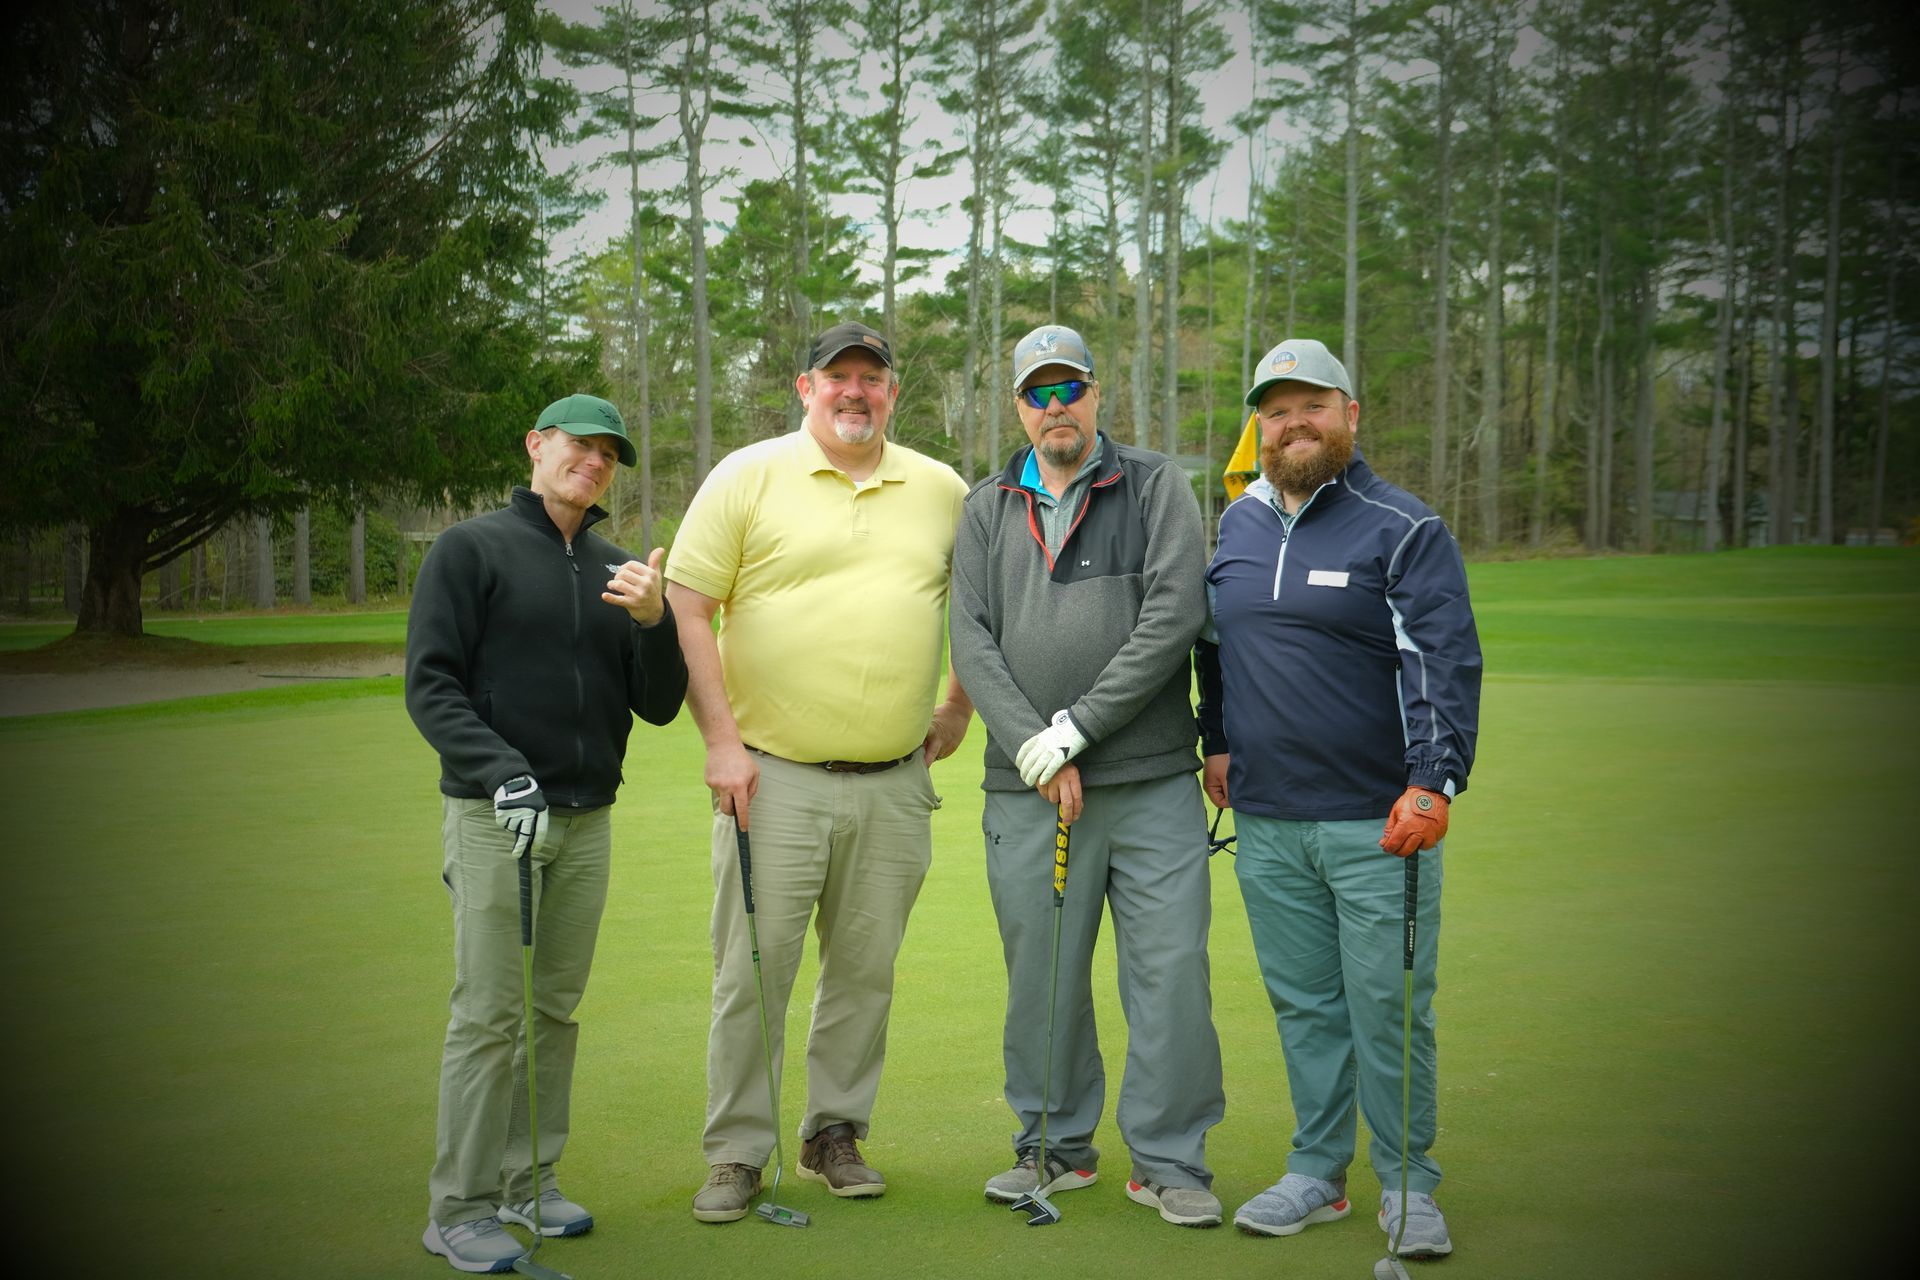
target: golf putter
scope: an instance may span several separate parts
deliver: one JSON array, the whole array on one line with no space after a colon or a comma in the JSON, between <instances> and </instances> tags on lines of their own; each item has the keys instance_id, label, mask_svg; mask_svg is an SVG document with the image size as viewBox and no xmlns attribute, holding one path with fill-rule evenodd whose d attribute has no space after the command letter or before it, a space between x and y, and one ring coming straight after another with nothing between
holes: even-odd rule
<instances>
[{"instance_id":1,"label":"golf putter","mask_svg":"<svg viewBox=\"0 0 1920 1280\"><path fill-rule=\"evenodd\" d=\"M535 1280L571 1280L570 1276L532 1261L544 1240L540 1212L540 1183L535 1050L535 1016L532 979L534 935L532 896L532 837L528 836L518 858L520 923L523 969L523 1001L527 1063L527 1094L530 1154L532 1163L534 1232L532 1245L512 1263L512 1270Z\"/></svg>"},{"instance_id":2,"label":"golf putter","mask_svg":"<svg viewBox=\"0 0 1920 1280\"><path fill-rule=\"evenodd\" d=\"M778 1091L774 1077L753 896L750 845L748 834L736 821L736 835L744 908L747 921L763 1045L763 1053L775 1139L775 1156L773 1180L767 1196L755 1209L757 1216L773 1224L794 1227L810 1226L810 1217L805 1212L784 1207L778 1203L778 1191L784 1164Z\"/></svg>"},{"instance_id":3,"label":"golf putter","mask_svg":"<svg viewBox=\"0 0 1920 1280\"><path fill-rule=\"evenodd\" d=\"M1398 1226L1387 1257L1377 1262L1373 1269L1374 1280L1411 1280L1400 1255L1407 1219L1408 1193L1408 1150L1410 1114L1411 1039L1414 961L1418 899L1419 855L1417 850L1405 857L1405 880L1403 914L1403 1042L1400 1216Z\"/></svg>"},{"instance_id":4,"label":"golf putter","mask_svg":"<svg viewBox=\"0 0 1920 1280\"><path fill-rule=\"evenodd\" d=\"M1060 935L1069 855L1069 830L1063 805L1056 812L1055 856L1052 881L1053 911L1046 1046L1035 1189L1010 1205L1012 1211L1028 1214L1028 1226L1052 1225L1060 1222L1060 1211L1043 1193L1047 1170L1046 1147L1048 1115L1050 1108L1051 1063L1054 1032Z\"/></svg>"}]
</instances>

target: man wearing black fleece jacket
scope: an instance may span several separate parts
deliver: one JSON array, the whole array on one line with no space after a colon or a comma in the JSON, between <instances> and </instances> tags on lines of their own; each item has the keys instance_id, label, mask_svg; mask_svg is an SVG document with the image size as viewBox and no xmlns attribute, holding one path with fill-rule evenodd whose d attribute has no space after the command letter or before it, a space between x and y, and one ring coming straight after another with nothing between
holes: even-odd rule
<instances>
[{"instance_id":1,"label":"man wearing black fleece jacket","mask_svg":"<svg viewBox=\"0 0 1920 1280\"><path fill-rule=\"evenodd\" d=\"M616 459L631 467L637 459L617 409L597 397L575 394L548 406L524 440L533 474L505 509L460 522L442 533L422 565L409 616L405 689L409 714L442 761L444 876L454 912L455 977L444 1049L426 1248L463 1272L505 1272L524 1249L500 1224L533 1225L536 1194L546 1235L578 1235L594 1225L589 1212L560 1193L552 1170L565 1145L578 1028L572 1017L584 991L608 884L610 819L633 713L658 726L673 720L685 695L687 672L663 591L658 548L644 564L591 530L607 513L596 504L613 480ZM525 1091L514 1087L522 1059L517 857L530 845L535 872L535 1002L541 1146L537 1163L528 1148Z\"/></svg>"}]
</instances>

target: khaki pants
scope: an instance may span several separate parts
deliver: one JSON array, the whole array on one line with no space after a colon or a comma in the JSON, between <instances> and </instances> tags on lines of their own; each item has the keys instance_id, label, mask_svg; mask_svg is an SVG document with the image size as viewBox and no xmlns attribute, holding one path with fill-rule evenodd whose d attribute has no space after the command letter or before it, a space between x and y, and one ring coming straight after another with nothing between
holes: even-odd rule
<instances>
[{"instance_id":1,"label":"khaki pants","mask_svg":"<svg viewBox=\"0 0 1920 1280\"><path fill-rule=\"evenodd\" d=\"M756 921L776 1082L783 1062L785 1013L811 917L819 940L820 971L807 1047L807 1105L797 1133L804 1139L835 1123L846 1122L864 1139L879 1086L890 1010L895 959L931 857L930 813L941 803L919 758L875 774L830 773L819 767L755 753L762 774L749 814ZM762 1169L773 1151L774 1137L733 819L715 814L711 860L716 892L712 923L715 975L708 1061L708 1106L702 1149L708 1164L739 1163Z\"/></svg>"},{"instance_id":2,"label":"khaki pants","mask_svg":"<svg viewBox=\"0 0 1920 1280\"><path fill-rule=\"evenodd\" d=\"M528 1139L518 865L512 854L514 838L496 824L490 801L444 798L444 877L453 910L455 976L441 1070L435 1162L429 1179L431 1220L445 1226L492 1215L501 1203L530 1198L534 1181ZM552 1169L568 1138L570 1089L579 1031L573 1015L583 995L608 887L610 844L609 809L552 810L546 839L534 854L534 994L540 1127L540 1188L555 1186Z\"/></svg>"}]
</instances>

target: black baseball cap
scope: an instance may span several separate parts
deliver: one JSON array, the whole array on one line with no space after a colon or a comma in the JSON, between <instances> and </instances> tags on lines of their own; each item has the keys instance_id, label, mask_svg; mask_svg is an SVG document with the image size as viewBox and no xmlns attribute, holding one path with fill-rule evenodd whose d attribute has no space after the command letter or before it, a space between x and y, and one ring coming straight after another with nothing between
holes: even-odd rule
<instances>
[{"instance_id":1,"label":"black baseball cap","mask_svg":"<svg viewBox=\"0 0 1920 1280\"><path fill-rule=\"evenodd\" d=\"M831 327L821 333L813 342L809 356L808 369L823 368L845 349L854 348L865 350L891 369L893 364L890 346L884 336L868 326L855 322L846 322Z\"/></svg>"}]
</instances>

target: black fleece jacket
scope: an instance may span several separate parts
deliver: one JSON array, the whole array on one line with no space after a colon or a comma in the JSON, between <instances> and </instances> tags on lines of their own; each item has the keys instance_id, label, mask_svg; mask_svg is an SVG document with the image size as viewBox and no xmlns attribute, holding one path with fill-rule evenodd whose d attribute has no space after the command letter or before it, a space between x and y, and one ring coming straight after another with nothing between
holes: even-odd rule
<instances>
[{"instance_id":1,"label":"black fleece jacket","mask_svg":"<svg viewBox=\"0 0 1920 1280\"><path fill-rule=\"evenodd\" d=\"M491 798L502 782L522 774L533 776L552 805L583 808L614 802L633 714L657 726L671 722L683 702L688 676L670 609L654 626L642 628L623 609L599 599L612 565L632 559L629 553L589 530L608 513L593 506L570 545L531 489L515 487L509 507L463 521L442 532L422 564L409 615L406 660L406 705L416 725L442 760L441 792L456 798Z\"/></svg>"}]
</instances>

